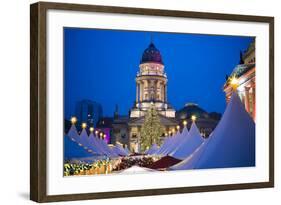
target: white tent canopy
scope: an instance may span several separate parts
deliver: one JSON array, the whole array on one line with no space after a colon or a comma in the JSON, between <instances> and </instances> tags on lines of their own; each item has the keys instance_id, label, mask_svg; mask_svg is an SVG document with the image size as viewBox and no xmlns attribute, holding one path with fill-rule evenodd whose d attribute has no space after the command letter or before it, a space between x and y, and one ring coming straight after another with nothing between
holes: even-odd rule
<instances>
[{"instance_id":1,"label":"white tent canopy","mask_svg":"<svg viewBox=\"0 0 281 205\"><path fill-rule=\"evenodd\" d=\"M255 166L255 123L245 109L238 96L236 92L234 92L228 105L219 123L208 140L199 147L191 156L180 163L171 168L175 170L182 169L186 169L215 168L234 167L238 167Z\"/></svg>"},{"instance_id":2,"label":"white tent canopy","mask_svg":"<svg viewBox=\"0 0 281 205\"><path fill-rule=\"evenodd\" d=\"M172 135L170 142L166 144L165 150L164 148L163 151L160 153L158 154L165 156L163 155L167 155L174 151L181 143L183 139L182 134L178 131L173 137Z\"/></svg>"},{"instance_id":3,"label":"white tent canopy","mask_svg":"<svg viewBox=\"0 0 281 205\"><path fill-rule=\"evenodd\" d=\"M178 159L185 159L191 154L202 144L204 140L201 135L195 123L193 122L190 129L189 133L183 139L181 143L170 155Z\"/></svg>"},{"instance_id":4,"label":"white tent canopy","mask_svg":"<svg viewBox=\"0 0 281 205\"><path fill-rule=\"evenodd\" d=\"M141 167L134 165L136 166L129 167L131 168L125 169L126 170L120 172L120 174L137 174L142 173L155 172L156 170L151 169L143 167Z\"/></svg>"},{"instance_id":5,"label":"white tent canopy","mask_svg":"<svg viewBox=\"0 0 281 205\"><path fill-rule=\"evenodd\" d=\"M132 154L131 153L127 146L126 145L125 149L124 149L127 154L128 155Z\"/></svg>"},{"instance_id":6,"label":"white tent canopy","mask_svg":"<svg viewBox=\"0 0 281 205\"><path fill-rule=\"evenodd\" d=\"M123 147L118 143L116 143L116 144L113 148L114 152L118 154L119 155L123 156L127 156L130 154L126 152L128 151L125 151Z\"/></svg>"},{"instance_id":7,"label":"white tent canopy","mask_svg":"<svg viewBox=\"0 0 281 205\"><path fill-rule=\"evenodd\" d=\"M145 151L145 154L151 155L155 153L156 151L157 153L158 147L156 144L153 144L149 149Z\"/></svg>"},{"instance_id":8,"label":"white tent canopy","mask_svg":"<svg viewBox=\"0 0 281 205\"><path fill-rule=\"evenodd\" d=\"M67 136L68 136L73 140L77 142L79 141L79 135L77 131L76 126L73 124L69 130L67 134Z\"/></svg>"},{"instance_id":9,"label":"white tent canopy","mask_svg":"<svg viewBox=\"0 0 281 205\"><path fill-rule=\"evenodd\" d=\"M169 144L172 139L172 137L167 137L165 138L163 143L160 147L154 154L156 155L160 155L166 148Z\"/></svg>"},{"instance_id":10,"label":"white tent canopy","mask_svg":"<svg viewBox=\"0 0 281 205\"><path fill-rule=\"evenodd\" d=\"M76 125L72 125L70 129L67 134L68 138L69 136L71 140L76 142L77 144L85 149L87 149L91 150L95 153L100 155L104 155L110 157L117 157L118 155L118 154L112 151L108 146L105 141L102 140L98 138L92 133L88 136L88 134L86 130L84 129L81 130L83 131L79 135L75 126Z\"/></svg>"}]
</instances>

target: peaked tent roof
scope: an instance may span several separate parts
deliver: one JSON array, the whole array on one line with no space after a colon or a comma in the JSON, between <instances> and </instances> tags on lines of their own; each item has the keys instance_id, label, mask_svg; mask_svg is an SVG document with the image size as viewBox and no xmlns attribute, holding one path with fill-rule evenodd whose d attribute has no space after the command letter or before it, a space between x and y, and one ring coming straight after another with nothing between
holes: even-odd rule
<instances>
[{"instance_id":1,"label":"peaked tent roof","mask_svg":"<svg viewBox=\"0 0 281 205\"><path fill-rule=\"evenodd\" d=\"M66 160L70 160L74 158L82 158L87 157L94 156L94 153L89 152L81 146L79 146L77 142L70 138L69 136L65 135L64 138L64 159Z\"/></svg>"},{"instance_id":2,"label":"peaked tent roof","mask_svg":"<svg viewBox=\"0 0 281 205\"><path fill-rule=\"evenodd\" d=\"M131 154L131 153L129 149L127 148L129 147L125 147L125 149L124 149L128 156L129 155Z\"/></svg>"},{"instance_id":3,"label":"peaked tent roof","mask_svg":"<svg viewBox=\"0 0 281 205\"><path fill-rule=\"evenodd\" d=\"M169 144L167 144L167 148L161 153L163 155L167 155L171 153L175 150L181 145L184 140L184 136L178 131L174 136Z\"/></svg>"},{"instance_id":4,"label":"peaked tent roof","mask_svg":"<svg viewBox=\"0 0 281 205\"><path fill-rule=\"evenodd\" d=\"M128 154L121 145L117 143L113 148L114 152L121 156L127 156Z\"/></svg>"},{"instance_id":5,"label":"peaked tent roof","mask_svg":"<svg viewBox=\"0 0 281 205\"><path fill-rule=\"evenodd\" d=\"M97 137L92 133L89 136L88 141L90 146L97 150L101 155L107 155L107 156L109 155L107 150L105 148L101 143Z\"/></svg>"},{"instance_id":6,"label":"peaked tent roof","mask_svg":"<svg viewBox=\"0 0 281 205\"><path fill-rule=\"evenodd\" d=\"M79 139L79 135L75 125L72 125L67 134L67 136L68 136L73 140L77 141L78 143Z\"/></svg>"},{"instance_id":7,"label":"peaked tent roof","mask_svg":"<svg viewBox=\"0 0 281 205\"><path fill-rule=\"evenodd\" d=\"M172 139L171 137L167 137L165 138L163 143L160 147L154 154L159 155L164 151Z\"/></svg>"},{"instance_id":8,"label":"peaked tent roof","mask_svg":"<svg viewBox=\"0 0 281 205\"><path fill-rule=\"evenodd\" d=\"M153 144L149 149L145 151L145 154L151 155L155 153L158 149L158 146L155 144Z\"/></svg>"},{"instance_id":9,"label":"peaked tent roof","mask_svg":"<svg viewBox=\"0 0 281 205\"><path fill-rule=\"evenodd\" d=\"M195 167L196 161L197 163L199 159L202 154L203 151L206 146L207 146L208 140L205 140L195 151L182 161L180 163L173 165L175 166L170 167L171 170L183 170L194 169Z\"/></svg>"},{"instance_id":10,"label":"peaked tent roof","mask_svg":"<svg viewBox=\"0 0 281 205\"><path fill-rule=\"evenodd\" d=\"M162 152L157 153L160 155L164 155L163 156L168 154L170 151L172 146L175 142L177 138L178 134L178 133L174 135L170 137L169 136L167 143L166 143L162 145L163 147L161 151Z\"/></svg>"},{"instance_id":11,"label":"peaked tent roof","mask_svg":"<svg viewBox=\"0 0 281 205\"><path fill-rule=\"evenodd\" d=\"M99 138L95 136L93 137L96 147L97 145L98 149L100 149L103 154L109 157L117 157L118 155L109 148L109 147L103 139L99 139Z\"/></svg>"},{"instance_id":12,"label":"peaked tent roof","mask_svg":"<svg viewBox=\"0 0 281 205\"><path fill-rule=\"evenodd\" d=\"M174 157L182 160L186 158L191 154L202 144L204 140L201 135L195 123L193 122L190 129L189 133L185 136L183 141L175 151L173 151L170 155Z\"/></svg>"},{"instance_id":13,"label":"peaked tent roof","mask_svg":"<svg viewBox=\"0 0 281 205\"><path fill-rule=\"evenodd\" d=\"M197 168L215 168L238 167L242 167L255 166L255 123L245 109L238 96L236 92L233 92L231 99L223 115L221 120L212 134L209 138L206 143L202 144L195 152L191 158L185 160L181 163L181 167L174 166L172 169Z\"/></svg>"}]
</instances>

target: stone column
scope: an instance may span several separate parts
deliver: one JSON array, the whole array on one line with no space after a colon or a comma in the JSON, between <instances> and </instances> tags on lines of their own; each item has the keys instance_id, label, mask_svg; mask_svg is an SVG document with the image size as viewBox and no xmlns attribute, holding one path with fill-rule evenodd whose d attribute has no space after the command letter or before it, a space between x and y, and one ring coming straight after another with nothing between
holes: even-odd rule
<instances>
[{"instance_id":1,"label":"stone column","mask_svg":"<svg viewBox=\"0 0 281 205\"><path fill-rule=\"evenodd\" d=\"M136 103L139 103L139 84L137 81L136 86Z\"/></svg>"},{"instance_id":2,"label":"stone column","mask_svg":"<svg viewBox=\"0 0 281 205\"><path fill-rule=\"evenodd\" d=\"M140 95L139 99L140 97L140 103L143 99L143 95L142 97L143 93L143 83L144 82L140 81Z\"/></svg>"},{"instance_id":3,"label":"stone column","mask_svg":"<svg viewBox=\"0 0 281 205\"><path fill-rule=\"evenodd\" d=\"M253 107L252 116L254 121L255 121L256 115L256 101L255 96L256 98L255 91L255 85L253 85L252 90L252 109Z\"/></svg>"},{"instance_id":4,"label":"stone column","mask_svg":"<svg viewBox=\"0 0 281 205\"><path fill-rule=\"evenodd\" d=\"M164 101L163 98L164 94L163 96L163 83L162 81L159 85L160 93L160 100L163 101Z\"/></svg>"},{"instance_id":5,"label":"stone column","mask_svg":"<svg viewBox=\"0 0 281 205\"><path fill-rule=\"evenodd\" d=\"M153 97L156 102L157 98L157 92L158 80L155 80L153 85L154 87L154 97Z\"/></svg>"},{"instance_id":6,"label":"stone column","mask_svg":"<svg viewBox=\"0 0 281 205\"><path fill-rule=\"evenodd\" d=\"M167 102L167 85L165 83L165 102Z\"/></svg>"},{"instance_id":7,"label":"stone column","mask_svg":"<svg viewBox=\"0 0 281 205\"><path fill-rule=\"evenodd\" d=\"M247 87L245 87L245 108L248 113L250 109L249 108L249 88Z\"/></svg>"}]
</instances>

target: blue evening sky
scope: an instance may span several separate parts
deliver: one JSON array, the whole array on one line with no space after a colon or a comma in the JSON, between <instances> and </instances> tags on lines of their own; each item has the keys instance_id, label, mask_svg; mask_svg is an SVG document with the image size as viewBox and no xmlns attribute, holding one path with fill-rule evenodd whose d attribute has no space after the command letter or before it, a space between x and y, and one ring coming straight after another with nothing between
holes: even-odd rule
<instances>
[{"instance_id":1,"label":"blue evening sky","mask_svg":"<svg viewBox=\"0 0 281 205\"><path fill-rule=\"evenodd\" d=\"M104 116L112 116L117 103L118 105L120 114L127 114L134 102L136 93L135 78L143 51L148 47L151 37L151 32L85 29L73 28L64 28L64 41L65 66L64 70L65 102L64 106L66 119L74 114L76 102L83 99L89 99L102 104ZM188 102L194 102L207 111L214 111L223 113L226 105L225 99L225 95L222 89L225 79L226 74L230 74L233 69L239 62L239 52L246 50L251 41L253 41L254 37L228 36L202 35L196 34L178 34L153 32L153 41L156 47L160 50L165 67L168 79L168 100L175 109L180 109Z\"/></svg>"}]
</instances>

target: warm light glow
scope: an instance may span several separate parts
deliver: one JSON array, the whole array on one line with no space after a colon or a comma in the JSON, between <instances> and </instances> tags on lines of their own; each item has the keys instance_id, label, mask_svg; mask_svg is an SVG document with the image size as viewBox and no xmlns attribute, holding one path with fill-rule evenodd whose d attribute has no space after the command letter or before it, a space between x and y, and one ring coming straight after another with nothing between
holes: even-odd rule
<instances>
[{"instance_id":1,"label":"warm light glow","mask_svg":"<svg viewBox=\"0 0 281 205\"><path fill-rule=\"evenodd\" d=\"M95 133L97 136L99 132L98 131L97 129L95 132Z\"/></svg>"},{"instance_id":2,"label":"warm light glow","mask_svg":"<svg viewBox=\"0 0 281 205\"><path fill-rule=\"evenodd\" d=\"M175 132L175 128L173 128L172 130L173 134Z\"/></svg>"},{"instance_id":3,"label":"warm light glow","mask_svg":"<svg viewBox=\"0 0 281 205\"><path fill-rule=\"evenodd\" d=\"M192 114L191 119L194 123L195 122L197 118L194 114L193 116Z\"/></svg>"},{"instance_id":4,"label":"warm light glow","mask_svg":"<svg viewBox=\"0 0 281 205\"><path fill-rule=\"evenodd\" d=\"M89 130L91 131L89 132L91 132L95 131L94 130L93 126L92 128L91 126Z\"/></svg>"},{"instance_id":5,"label":"warm light glow","mask_svg":"<svg viewBox=\"0 0 281 205\"><path fill-rule=\"evenodd\" d=\"M106 138L106 134L104 134L103 137Z\"/></svg>"},{"instance_id":6,"label":"warm light glow","mask_svg":"<svg viewBox=\"0 0 281 205\"><path fill-rule=\"evenodd\" d=\"M176 128L177 128L178 131L180 128L180 126L178 124Z\"/></svg>"},{"instance_id":7,"label":"warm light glow","mask_svg":"<svg viewBox=\"0 0 281 205\"><path fill-rule=\"evenodd\" d=\"M118 141L115 143L118 144L122 146L124 145Z\"/></svg>"},{"instance_id":8,"label":"warm light glow","mask_svg":"<svg viewBox=\"0 0 281 205\"><path fill-rule=\"evenodd\" d=\"M87 124L86 123L82 123L82 127L84 130L87 126Z\"/></svg>"},{"instance_id":9,"label":"warm light glow","mask_svg":"<svg viewBox=\"0 0 281 205\"><path fill-rule=\"evenodd\" d=\"M236 90L239 84L239 82L238 78L235 77L237 76L234 76L230 78L230 84L234 90Z\"/></svg>"},{"instance_id":10,"label":"warm light glow","mask_svg":"<svg viewBox=\"0 0 281 205\"><path fill-rule=\"evenodd\" d=\"M71 117L71 122L73 125L77 122L77 118L75 117Z\"/></svg>"},{"instance_id":11,"label":"warm light glow","mask_svg":"<svg viewBox=\"0 0 281 205\"><path fill-rule=\"evenodd\" d=\"M184 127L185 126L187 125L187 121L185 119L183 122Z\"/></svg>"},{"instance_id":12,"label":"warm light glow","mask_svg":"<svg viewBox=\"0 0 281 205\"><path fill-rule=\"evenodd\" d=\"M168 133L165 133L165 136L168 136Z\"/></svg>"},{"instance_id":13,"label":"warm light glow","mask_svg":"<svg viewBox=\"0 0 281 205\"><path fill-rule=\"evenodd\" d=\"M100 133L100 137L103 137L103 133Z\"/></svg>"}]
</instances>

